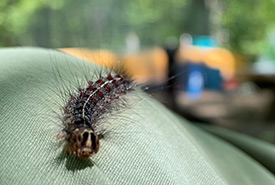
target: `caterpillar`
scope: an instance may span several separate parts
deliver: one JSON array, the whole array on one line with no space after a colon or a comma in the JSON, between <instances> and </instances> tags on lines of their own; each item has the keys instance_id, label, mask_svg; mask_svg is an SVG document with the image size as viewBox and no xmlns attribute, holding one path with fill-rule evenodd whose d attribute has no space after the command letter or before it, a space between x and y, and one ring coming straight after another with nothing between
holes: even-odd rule
<instances>
[{"instance_id":1,"label":"caterpillar","mask_svg":"<svg viewBox=\"0 0 275 185\"><path fill-rule=\"evenodd\" d=\"M136 105L144 99L140 94L138 89L148 90L148 87L132 79L132 73L128 74L124 68L120 69L121 65L101 67L87 61L82 61L67 54L63 50L60 54L60 58L56 58L55 54L49 53L50 58L49 62L51 69L44 74L53 75L48 82L47 86L55 94L56 102L58 102L58 106L52 106L53 100L53 96L51 95L48 102L51 110L56 114L50 116L55 125L59 125L59 130L55 129L55 135L57 135L57 141L64 147L58 147L64 149L61 154L67 153L78 158L92 159L93 163L94 158L98 152L103 150L108 153L105 149L105 143L111 144L116 143L120 145L121 143L117 142L117 137L129 136L130 132L137 133L144 132L143 125L133 126L138 121L129 114L123 113L132 106L140 107ZM127 120L127 124L116 123L116 120ZM154 86L149 88L155 91L161 88L160 86ZM130 129L124 130L118 127L130 127ZM145 117L139 113L135 116L141 117ZM132 92L138 90L137 94ZM57 119L52 116L56 115ZM119 146L124 148L125 146Z\"/></svg>"},{"instance_id":2,"label":"caterpillar","mask_svg":"<svg viewBox=\"0 0 275 185\"><path fill-rule=\"evenodd\" d=\"M58 51L53 54L49 53L50 59L49 63L50 69L40 69L42 76L52 76L46 77L48 81L37 82L44 88L44 83L49 92L48 99L40 100L47 103L48 110L50 114L45 115L45 119L49 119L53 120L51 134L56 136L57 146L56 150L63 149L59 156L63 156L66 153L81 159L90 159L94 163L92 157L100 151L102 142L113 143L113 137L123 137L129 132L122 133L116 130L117 124L114 119L123 121L127 119L131 119L130 123L135 124L135 120L132 120L131 115L125 115L123 112L134 104L141 102L141 97L135 95L131 95L133 91L137 91L140 87L130 76L117 67L112 68L99 66L87 61L82 61L63 52ZM54 56L59 53L60 59ZM127 127L124 123L121 127ZM44 93L45 89L40 92Z\"/></svg>"},{"instance_id":3,"label":"caterpillar","mask_svg":"<svg viewBox=\"0 0 275 185\"><path fill-rule=\"evenodd\" d=\"M118 100L120 96L127 93L133 89L133 83L128 79L123 76L118 74L113 76L110 72L107 77L103 77L94 82L89 81L87 87L82 89L78 89L78 93L71 96L66 104L63 109L63 116L62 120L64 127L61 133L58 134L57 138L60 139L64 137L67 142L67 152L81 158L88 158L92 155L97 153L100 147L99 140L104 136L96 133L96 129L98 120L103 116L106 111L110 109L113 103Z\"/></svg>"}]
</instances>

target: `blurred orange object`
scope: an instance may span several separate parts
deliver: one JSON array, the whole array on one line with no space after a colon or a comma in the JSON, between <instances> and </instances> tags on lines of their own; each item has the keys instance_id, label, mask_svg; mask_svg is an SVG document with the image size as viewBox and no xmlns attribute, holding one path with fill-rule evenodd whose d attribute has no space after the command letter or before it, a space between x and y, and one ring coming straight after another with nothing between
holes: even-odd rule
<instances>
[{"instance_id":1,"label":"blurred orange object","mask_svg":"<svg viewBox=\"0 0 275 185\"><path fill-rule=\"evenodd\" d=\"M236 61L232 53L225 49L221 48L207 48L192 46L188 46L186 47L181 47L177 55L177 62L186 62L203 63L207 65L209 67L214 68L220 70L220 71L222 75L225 79L229 79L233 77L235 75L236 71Z\"/></svg>"},{"instance_id":2,"label":"blurred orange object","mask_svg":"<svg viewBox=\"0 0 275 185\"><path fill-rule=\"evenodd\" d=\"M116 56L113 52L106 50L93 50L81 48L62 48L58 49L64 52L77 57L103 66L112 70L121 69L131 76L136 83L161 83L167 81L168 63L168 57L166 53L163 49L157 48L145 51L138 53L131 54L120 57Z\"/></svg>"},{"instance_id":3,"label":"blurred orange object","mask_svg":"<svg viewBox=\"0 0 275 185\"><path fill-rule=\"evenodd\" d=\"M112 52L107 50L94 50L82 48L60 48L59 50L69 54L85 60L92 62L105 67L109 69L115 69L118 67L119 63L118 61L119 61L118 57Z\"/></svg>"},{"instance_id":4,"label":"blurred orange object","mask_svg":"<svg viewBox=\"0 0 275 185\"><path fill-rule=\"evenodd\" d=\"M122 56L122 61L124 69L134 78L137 83L162 83L166 81L167 80L168 70L168 57L166 53L163 49L157 48L149 50L148 50L138 53L130 54L123 57Z\"/></svg>"}]
</instances>

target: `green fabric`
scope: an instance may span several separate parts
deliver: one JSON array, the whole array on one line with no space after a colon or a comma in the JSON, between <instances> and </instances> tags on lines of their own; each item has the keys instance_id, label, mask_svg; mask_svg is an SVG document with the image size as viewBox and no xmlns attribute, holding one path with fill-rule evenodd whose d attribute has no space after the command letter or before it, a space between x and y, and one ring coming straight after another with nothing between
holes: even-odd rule
<instances>
[{"instance_id":1,"label":"green fabric","mask_svg":"<svg viewBox=\"0 0 275 185\"><path fill-rule=\"evenodd\" d=\"M138 90L124 95L127 103L119 108L113 113L107 113L102 126L108 132L101 141L101 146L98 154L92 158L92 163L69 156L61 152L63 148L56 143L56 136L60 129L60 122L53 112L59 112L65 99L69 96L66 89L72 90L77 84L84 84L87 74L89 79L95 79L94 73L98 73L99 69L95 65L53 50L30 48L13 48L0 50L0 144L1 148L0 155L0 184L55 184L59 185L66 184L212 184L275 184L275 177L261 165L250 157L235 147L207 133L176 116L150 97Z\"/></svg>"},{"instance_id":2,"label":"green fabric","mask_svg":"<svg viewBox=\"0 0 275 185\"><path fill-rule=\"evenodd\" d=\"M242 150L243 151L248 154L259 162L272 172L274 175L275 173L275 146L273 145L257 139L241 134L228 130L222 129L224 128L219 128L211 126L202 125L200 126L209 132L214 134L227 141L231 143Z\"/></svg>"}]
</instances>

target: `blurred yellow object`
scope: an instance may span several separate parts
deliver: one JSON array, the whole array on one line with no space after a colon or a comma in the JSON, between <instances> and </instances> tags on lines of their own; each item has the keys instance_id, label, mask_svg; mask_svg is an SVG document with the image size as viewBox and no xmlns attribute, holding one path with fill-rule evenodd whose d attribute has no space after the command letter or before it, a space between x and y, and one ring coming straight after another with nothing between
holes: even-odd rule
<instances>
[{"instance_id":1,"label":"blurred yellow object","mask_svg":"<svg viewBox=\"0 0 275 185\"><path fill-rule=\"evenodd\" d=\"M107 50L94 50L82 48L60 48L59 50L82 59L98 64L105 67L109 69L117 69L117 68L119 64L119 60L117 56L112 52Z\"/></svg>"},{"instance_id":2,"label":"blurred yellow object","mask_svg":"<svg viewBox=\"0 0 275 185\"><path fill-rule=\"evenodd\" d=\"M113 70L122 69L133 78L135 82L139 83L161 83L167 81L168 61L168 57L166 53L163 49L157 48L149 50L144 51L139 53L130 54L120 57L116 56L113 52L106 50L93 50L81 48L62 48L58 49L64 52L82 59L93 62L100 65Z\"/></svg>"},{"instance_id":3,"label":"blurred yellow object","mask_svg":"<svg viewBox=\"0 0 275 185\"><path fill-rule=\"evenodd\" d=\"M176 58L177 62L186 62L203 63L212 68L218 69L221 73L225 79L229 79L233 77L235 75L236 71L236 61L232 53L225 49L221 48L204 48L193 46L188 46L186 47L182 47L180 48Z\"/></svg>"},{"instance_id":4,"label":"blurred yellow object","mask_svg":"<svg viewBox=\"0 0 275 185\"><path fill-rule=\"evenodd\" d=\"M202 54L202 49L201 51L198 47L190 46L186 46L184 47L180 47L177 54L176 59L177 62L188 62L201 63L203 61Z\"/></svg>"},{"instance_id":5,"label":"blurred yellow object","mask_svg":"<svg viewBox=\"0 0 275 185\"><path fill-rule=\"evenodd\" d=\"M134 78L137 83L162 83L166 81L167 80L168 64L168 57L166 53L163 49L157 48L149 50L147 50L139 53L129 54L123 57L122 58L122 62L125 70Z\"/></svg>"},{"instance_id":6,"label":"blurred yellow object","mask_svg":"<svg viewBox=\"0 0 275 185\"><path fill-rule=\"evenodd\" d=\"M234 76L236 68L236 62L234 56L230 52L225 49L219 48L212 48L214 49L209 49L208 52L204 53L204 62L210 67L214 68L219 69L224 77L228 79Z\"/></svg>"}]
</instances>

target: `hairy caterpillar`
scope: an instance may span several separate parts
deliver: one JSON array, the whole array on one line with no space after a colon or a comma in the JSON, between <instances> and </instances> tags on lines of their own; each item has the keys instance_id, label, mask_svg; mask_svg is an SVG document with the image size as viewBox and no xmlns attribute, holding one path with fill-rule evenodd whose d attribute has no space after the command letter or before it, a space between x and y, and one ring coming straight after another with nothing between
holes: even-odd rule
<instances>
[{"instance_id":1,"label":"hairy caterpillar","mask_svg":"<svg viewBox=\"0 0 275 185\"><path fill-rule=\"evenodd\" d=\"M64 108L63 116L62 121L65 127L63 131L58 136L58 138L63 137L67 140L67 151L78 157L87 158L91 155L97 153L99 149L99 139L105 136L99 135L96 131L97 123L101 117L104 117L104 113L111 108L112 104L119 99L122 95L127 93L132 90L133 86L131 81L118 74L113 77L110 72L107 77L100 78L94 82L90 81L88 83L88 87L79 90L76 94L71 96Z\"/></svg>"},{"instance_id":2,"label":"hairy caterpillar","mask_svg":"<svg viewBox=\"0 0 275 185\"><path fill-rule=\"evenodd\" d=\"M58 61L53 57L50 65L52 66L50 71L47 71L45 74L53 75L47 85L60 101L59 106L60 111L54 110L53 111L58 118L55 122L62 128L57 135L57 139L66 145L65 148L67 152L77 157L86 159L99 151L100 147L99 140L105 138L105 134L109 132L113 132L111 127L115 124L106 123L106 117L115 117L121 119L129 119L128 116L119 116L119 112L123 111L131 106L124 96L130 93L137 88L137 84L125 76L120 74L119 69L117 73L112 70L107 70L102 67L95 67L95 70L91 71L89 70L91 63L84 61L76 63L73 63L65 58L71 58L70 55L59 53L64 56L65 61ZM140 102L141 98L132 96L131 100L134 104ZM52 97L49 97L49 104L53 103ZM134 124L133 119L130 123Z\"/></svg>"}]
</instances>

